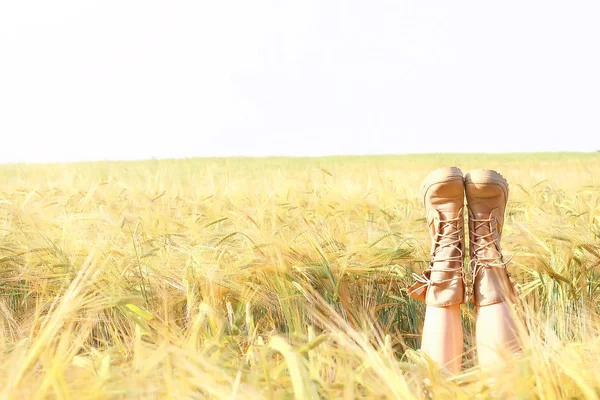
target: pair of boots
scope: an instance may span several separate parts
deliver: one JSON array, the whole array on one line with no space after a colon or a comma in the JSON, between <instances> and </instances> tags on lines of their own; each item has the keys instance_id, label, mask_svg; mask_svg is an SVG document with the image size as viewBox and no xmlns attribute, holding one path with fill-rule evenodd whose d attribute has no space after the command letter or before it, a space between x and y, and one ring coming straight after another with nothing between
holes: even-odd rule
<instances>
[{"instance_id":1,"label":"pair of boots","mask_svg":"<svg viewBox=\"0 0 600 400\"><path fill-rule=\"evenodd\" d=\"M478 307L506 301L513 302L516 295L515 285L508 272L501 252L500 241L509 189L507 180L494 170L476 170L468 172L464 177L461 170L455 167L437 169L430 173L422 184L421 193L423 197L432 241L431 253L432 259L427 270L420 276L413 274L416 282L408 288L408 293L412 298L426 302L427 305L441 307L457 304L466 303L468 296L472 293L472 302ZM467 294L467 286L463 269L465 248L463 207L465 196L467 201L470 253L470 261L469 265L472 270L472 290Z\"/></svg>"}]
</instances>

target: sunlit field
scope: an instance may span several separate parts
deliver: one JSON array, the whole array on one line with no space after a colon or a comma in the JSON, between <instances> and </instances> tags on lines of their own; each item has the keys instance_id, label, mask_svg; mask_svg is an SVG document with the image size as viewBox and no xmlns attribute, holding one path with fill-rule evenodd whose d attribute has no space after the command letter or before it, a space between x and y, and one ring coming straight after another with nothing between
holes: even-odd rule
<instances>
[{"instance_id":1,"label":"sunlit field","mask_svg":"<svg viewBox=\"0 0 600 400\"><path fill-rule=\"evenodd\" d=\"M437 155L307 158L243 158L0 166L0 398L44 399L147 398L175 399L452 398L597 399L600 391L600 153L581 154ZM497 169L509 180L511 190L502 245L512 273L520 284L521 302L514 307L522 330L522 352L503 369L485 372L478 368L474 348L474 307L463 305L465 340L462 374L446 377L417 350L425 306L408 298L405 287L427 266L430 245L418 185L431 169L448 166Z\"/></svg>"}]
</instances>

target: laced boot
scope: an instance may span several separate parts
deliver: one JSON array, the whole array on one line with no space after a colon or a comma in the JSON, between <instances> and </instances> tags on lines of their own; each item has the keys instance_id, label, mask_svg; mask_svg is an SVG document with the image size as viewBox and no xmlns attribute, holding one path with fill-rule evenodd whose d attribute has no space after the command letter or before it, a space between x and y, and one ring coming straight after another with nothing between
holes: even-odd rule
<instances>
[{"instance_id":1,"label":"laced boot","mask_svg":"<svg viewBox=\"0 0 600 400\"><path fill-rule=\"evenodd\" d=\"M506 267L507 262L503 257L500 244L505 212L509 191L508 181L496 171L488 170L475 170L468 172L465 176L465 186L467 202L471 261L469 265L472 271L473 291L473 303L477 306L483 306L498 303L504 301L514 302L516 294L515 284L510 277Z\"/></svg>"},{"instance_id":2,"label":"laced boot","mask_svg":"<svg viewBox=\"0 0 600 400\"><path fill-rule=\"evenodd\" d=\"M429 306L442 307L466 302L466 288L463 271L464 253L464 218L463 214L464 198L464 182L461 170L455 167L439 169L431 172L422 184L421 191L427 215L427 220L432 241L431 252L431 259L428 269L420 276L413 274L416 282L408 288L408 293L411 298L425 302Z\"/></svg>"}]
</instances>

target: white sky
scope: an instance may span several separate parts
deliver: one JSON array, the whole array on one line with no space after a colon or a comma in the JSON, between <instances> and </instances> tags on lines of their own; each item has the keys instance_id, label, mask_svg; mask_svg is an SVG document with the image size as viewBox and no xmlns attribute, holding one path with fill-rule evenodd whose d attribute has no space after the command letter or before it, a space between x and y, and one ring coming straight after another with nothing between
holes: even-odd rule
<instances>
[{"instance_id":1,"label":"white sky","mask_svg":"<svg viewBox=\"0 0 600 400\"><path fill-rule=\"evenodd\" d=\"M0 1L0 162L122 159L235 155L307 155L429 152L590 151L600 150L600 1L580 1L469 1L303 0L87 1L87 0Z\"/></svg>"}]
</instances>

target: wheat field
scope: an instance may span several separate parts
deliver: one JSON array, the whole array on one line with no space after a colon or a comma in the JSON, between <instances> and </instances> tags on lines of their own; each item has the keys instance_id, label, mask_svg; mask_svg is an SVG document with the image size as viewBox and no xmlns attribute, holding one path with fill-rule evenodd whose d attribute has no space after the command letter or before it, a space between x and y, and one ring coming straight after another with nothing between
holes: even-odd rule
<instances>
[{"instance_id":1,"label":"wheat field","mask_svg":"<svg viewBox=\"0 0 600 400\"><path fill-rule=\"evenodd\" d=\"M597 399L600 395L600 175L600 153L576 154L547 154L378 156L307 158L229 158L0 166L0 399L261 399L450 398ZM448 377L417 350L425 306L408 298L405 289L413 274L427 267L429 242L419 191L420 182L434 167L451 166L497 169L508 179L511 189L502 243L505 255L514 256L508 267L520 284L521 301L514 310L523 329L521 353L493 372L478 369L473 345L475 312L470 303L462 308L465 341L462 374Z\"/></svg>"}]
</instances>

